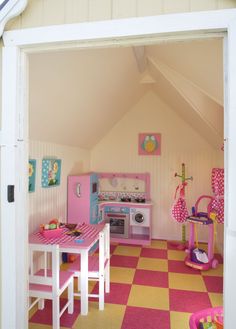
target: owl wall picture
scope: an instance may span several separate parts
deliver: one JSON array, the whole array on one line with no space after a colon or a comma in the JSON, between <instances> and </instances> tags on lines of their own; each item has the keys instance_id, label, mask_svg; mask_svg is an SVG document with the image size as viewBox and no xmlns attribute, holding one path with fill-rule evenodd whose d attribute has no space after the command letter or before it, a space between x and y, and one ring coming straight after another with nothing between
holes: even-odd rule
<instances>
[{"instance_id":1,"label":"owl wall picture","mask_svg":"<svg viewBox=\"0 0 236 329\"><path fill-rule=\"evenodd\" d=\"M161 134L155 133L140 133L139 136L138 155L160 155L161 153Z\"/></svg>"}]
</instances>

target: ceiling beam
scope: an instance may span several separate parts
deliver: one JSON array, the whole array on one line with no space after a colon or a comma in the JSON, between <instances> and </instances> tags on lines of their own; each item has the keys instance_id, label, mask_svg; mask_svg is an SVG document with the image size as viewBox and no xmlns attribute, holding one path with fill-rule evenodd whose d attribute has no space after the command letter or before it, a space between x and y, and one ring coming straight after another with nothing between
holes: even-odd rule
<instances>
[{"instance_id":1,"label":"ceiling beam","mask_svg":"<svg viewBox=\"0 0 236 329\"><path fill-rule=\"evenodd\" d=\"M136 61L138 68L139 72L141 73L145 72L145 71L147 67L147 62L145 46L137 46L133 47L133 50Z\"/></svg>"}]
</instances>

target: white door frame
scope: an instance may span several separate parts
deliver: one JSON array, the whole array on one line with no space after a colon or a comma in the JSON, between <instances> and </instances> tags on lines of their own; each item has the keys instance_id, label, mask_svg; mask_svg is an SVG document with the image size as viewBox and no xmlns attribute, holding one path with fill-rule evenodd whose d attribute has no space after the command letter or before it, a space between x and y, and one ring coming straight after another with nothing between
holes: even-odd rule
<instances>
[{"instance_id":1,"label":"white door frame","mask_svg":"<svg viewBox=\"0 0 236 329\"><path fill-rule=\"evenodd\" d=\"M234 318L236 299L236 285L234 281L236 274L236 221L235 217L236 211L236 173L235 169L236 151L236 130L234 124L236 120L236 19L236 10L227 10L166 15L97 22L63 25L27 29L5 32L3 36L4 46L3 53L2 128L1 167L1 242L1 255L4 265L1 272L2 283L1 288L2 312L1 327L11 329L27 329L27 257L28 213L27 203L28 197L27 188L28 170L28 112L27 57L30 52L49 51L66 48L71 49L76 48L103 47L152 44L168 40L178 40L211 37L224 34L225 48L225 135L226 142L225 149L226 186L225 193L225 254L224 287L225 329L231 329ZM15 185L15 202L11 203L7 201L7 185Z\"/></svg>"}]
</instances>

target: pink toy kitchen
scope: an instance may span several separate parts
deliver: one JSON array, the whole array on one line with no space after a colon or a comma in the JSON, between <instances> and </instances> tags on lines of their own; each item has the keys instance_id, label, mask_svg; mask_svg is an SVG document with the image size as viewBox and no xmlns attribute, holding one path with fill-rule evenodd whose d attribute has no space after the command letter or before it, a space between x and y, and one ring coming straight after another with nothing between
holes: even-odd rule
<instances>
[{"instance_id":1,"label":"pink toy kitchen","mask_svg":"<svg viewBox=\"0 0 236 329\"><path fill-rule=\"evenodd\" d=\"M132 244L150 245L151 239L151 231L152 203L150 199L150 173L107 173L92 173L68 177L68 194L67 217L67 223L85 222L94 224L103 221L110 223L110 233L111 241Z\"/></svg>"}]
</instances>

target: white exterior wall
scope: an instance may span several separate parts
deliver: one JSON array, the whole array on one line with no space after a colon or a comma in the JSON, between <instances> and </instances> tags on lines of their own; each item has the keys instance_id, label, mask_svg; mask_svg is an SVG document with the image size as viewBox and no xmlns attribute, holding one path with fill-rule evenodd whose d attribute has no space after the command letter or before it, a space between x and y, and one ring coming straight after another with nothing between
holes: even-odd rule
<instances>
[{"instance_id":1,"label":"white exterior wall","mask_svg":"<svg viewBox=\"0 0 236 329\"><path fill-rule=\"evenodd\" d=\"M133 17L149 16L172 13L198 11L215 10L219 9L234 8L236 7L236 0L182 0L180 1L174 0L94 0L29 0L26 10L18 17L10 21L7 25L6 30L18 29L23 28L41 26L73 23L80 22L106 20Z\"/></svg>"},{"instance_id":2,"label":"white exterior wall","mask_svg":"<svg viewBox=\"0 0 236 329\"><path fill-rule=\"evenodd\" d=\"M235 208L234 195L234 184L229 184L229 187L226 192L230 202L227 205L227 209L231 217L229 223L228 228L228 237L227 246L232 253L233 254L227 255L227 260L226 265L227 273L226 271L228 281L226 280L227 284L226 291L227 302L226 307L227 322L226 327L231 329L230 324L233 324L233 319L235 300L234 300L236 295L233 290L236 290L234 289L235 265L234 259L235 251L235 233L233 220L234 216L231 216L235 213L234 208ZM235 142L235 131L234 127L235 107L235 97L234 88L233 88L236 84L234 84L235 76L233 73L235 70L235 66L233 60L235 57L235 45L232 41L234 33L232 33L230 47L231 45L229 72L230 72L229 87L230 87L229 91L229 111L230 117L227 116L227 122L229 125L230 129L228 129L229 133L228 134L230 138L228 144L230 159L228 160L235 160L235 154L234 150ZM233 165L233 161L230 161L229 177L233 179L235 172ZM229 270L231 264L232 271ZM230 233L232 238L230 242L230 238ZM231 30L234 32L235 28ZM8 84L4 81L6 86ZM230 289L232 285L232 290ZM228 119L231 118L231 121ZM5 95L7 94L5 91ZM23 163L23 161L20 162Z\"/></svg>"},{"instance_id":3,"label":"white exterior wall","mask_svg":"<svg viewBox=\"0 0 236 329\"><path fill-rule=\"evenodd\" d=\"M67 214L67 176L73 174L77 174L89 171L90 165L90 152L79 148L35 141L31 141L29 153L31 159L36 159L36 177L35 192L29 193L29 233L37 229L40 223L46 223L53 218L58 218L61 222L65 221ZM41 183L42 161L43 157L51 157L56 157L62 160L61 167L61 182L59 186L48 188L42 188Z\"/></svg>"}]
</instances>

